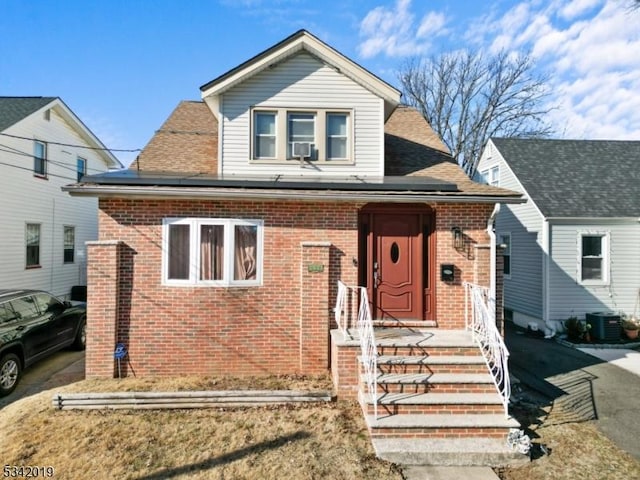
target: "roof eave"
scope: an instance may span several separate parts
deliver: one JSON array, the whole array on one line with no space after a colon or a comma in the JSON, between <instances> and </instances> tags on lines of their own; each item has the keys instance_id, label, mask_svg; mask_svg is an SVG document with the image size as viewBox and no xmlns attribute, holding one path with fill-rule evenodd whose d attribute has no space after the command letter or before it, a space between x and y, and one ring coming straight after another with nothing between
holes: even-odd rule
<instances>
[{"instance_id":1,"label":"roof eave","mask_svg":"<svg viewBox=\"0 0 640 480\"><path fill-rule=\"evenodd\" d=\"M172 199L176 198L187 199L242 199L320 201L343 202L377 202L396 203L419 202L459 203L516 204L527 201L521 197L513 196L490 196L459 193L454 194L431 192L427 193L397 192L362 192L327 190L303 191L293 189L289 190L257 189L236 189L173 187L110 186L74 184L61 188L73 196L79 196L109 198L159 198Z\"/></svg>"}]
</instances>

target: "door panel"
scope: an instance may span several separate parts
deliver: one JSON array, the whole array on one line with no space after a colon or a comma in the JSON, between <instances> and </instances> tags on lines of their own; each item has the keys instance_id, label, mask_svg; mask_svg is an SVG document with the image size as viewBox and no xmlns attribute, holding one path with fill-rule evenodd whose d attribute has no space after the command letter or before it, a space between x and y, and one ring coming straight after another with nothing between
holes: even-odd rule
<instances>
[{"instance_id":1,"label":"door panel","mask_svg":"<svg viewBox=\"0 0 640 480\"><path fill-rule=\"evenodd\" d=\"M375 317L379 319L423 319L422 268L422 234L419 214L376 214L373 218L373 286L374 294L372 299L374 304Z\"/></svg>"}]
</instances>

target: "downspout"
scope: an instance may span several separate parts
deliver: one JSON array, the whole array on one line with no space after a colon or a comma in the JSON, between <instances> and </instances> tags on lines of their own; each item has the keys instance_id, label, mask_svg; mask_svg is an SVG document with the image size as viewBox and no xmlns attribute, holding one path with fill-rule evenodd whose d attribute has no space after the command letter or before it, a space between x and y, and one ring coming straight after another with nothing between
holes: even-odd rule
<instances>
[{"instance_id":1,"label":"downspout","mask_svg":"<svg viewBox=\"0 0 640 480\"><path fill-rule=\"evenodd\" d=\"M544 336L546 339L553 338L557 332L556 326L551 323L550 318L550 283L549 279L550 245L550 227L549 220L543 217L542 230L542 256L543 260L542 269L542 310L543 320L545 327Z\"/></svg>"},{"instance_id":2,"label":"downspout","mask_svg":"<svg viewBox=\"0 0 640 480\"><path fill-rule=\"evenodd\" d=\"M496 218L500 210L500 204L496 203L487 223L487 230L490 240L490 276L489 295L488 304L495 320L496 306L496 264L497 252L496 237L494 229Z\"/></svg>"}]
</instances>

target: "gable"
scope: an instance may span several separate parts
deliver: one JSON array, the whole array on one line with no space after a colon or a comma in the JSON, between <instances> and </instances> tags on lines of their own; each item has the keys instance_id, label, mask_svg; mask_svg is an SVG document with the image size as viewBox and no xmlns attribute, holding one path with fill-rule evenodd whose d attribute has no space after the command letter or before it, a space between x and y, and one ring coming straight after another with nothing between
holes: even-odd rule
<instances>
[{"instance_id":1,"label":"gable","mask_svg":"<svg viewBox=\"0 0 640 480\"><path fill-rule=\"evenodd\" d=\"M384 101L385 120L400 102L400 91L385 82L303 29L289 37L201 87L202 97L210 106L214 115L218 115L220 96L230 89L247 80L260 72L273 68L289 58L301 52L305 51L352 80Z\"/></svg>"},{"instance_id":2,"label":"gable","mask_svg":"<svg viewBox=\"0 0 640 480\"><path fill-rule=\"evenodd\" d=\"M3 131L54 101L56 97L0 97L0 132Z\"/></svg>"},{"instance_id":3,"label":"gable","mask_svg":"<svg viewBox=\"0 0 640 480\"><path fill-rule=\"evenodd\" d=\"M610 217L619 218L640 216L640 141L522 139L492 138L491 140L530 197L545 217L598 218Z\"/></svg>"}]
</instances>

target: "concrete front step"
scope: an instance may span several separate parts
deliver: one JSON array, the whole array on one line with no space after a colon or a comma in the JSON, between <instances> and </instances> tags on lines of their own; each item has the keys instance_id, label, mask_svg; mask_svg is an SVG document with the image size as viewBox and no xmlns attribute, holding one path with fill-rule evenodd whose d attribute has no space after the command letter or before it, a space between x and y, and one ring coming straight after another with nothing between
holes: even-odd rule
<instances>
[{"instance_id":1,"label":"concrete front step","mask_svg":"<svg viewBox=\"0 0 640 480\"><path fill-rule=\"evenodd\" d=\"M415 356L464 355L477 356L479 350L470 333L462 330L419 329L405 328L385 328L375 330L374 334L379 355L403 356Z\"/></svg>"},{"instance_id":2,"label":"concrete front step","mask_svg":"<svg viewBox=\"0 0 640 480\"><path fill-rule=\"evenodd\" d=\"M433 414L437 413L448 414L497 414L504 413L504 408L499 395L495 393L436 393L418 394L404 393L382 394L378 396L378 413L383 416L403 414ZM360 393L360 401L367 414L374 414L374 402L372 395Z\"/></svg>"},{"instance_id":3,"label":"concrete front step","mask_svg":"<svg viewBox=\"0 0 640 480\"><path fill-rule=\"evenodd\" d=\"M372 438L372 443L377 456L382 459L401 465L463 466L487 466L494 467L510 465L515 466L527 464L530 460L529 456L514 451L506 445L506 435L504 439L475 438L435 439Z\"/></svg>"},{"instance_id":4,"label":"concrete front step","mask_svg":"<svg viewBox=\"0 0 640 480\"><path fill-rule=\"evenodd\" d=\"M410 355L406 356L388 355L380 355L377 359L377 364L378 370L382 373L484 373L488 371L484 359L481 355Z\"/></svg>"},{"instance_id":5,"label":"concrete front step","mask_svg":"<svg viewBox=\"0 0 640 480\"><path fill-rule=\"evenodd\" d=\"M378 392L383 393L425 393L433 391L440 393L490 393L495 392L495 387L491 376L487 373L457 373L401 374L390 373L377 375Z\"/></svg>"},{"instance_id":6,"label":"concrete front step","mask_svg":"<svg viewBox=\"0 0 640 480\"><path fill-rule=\"evenodd\" d=\"M520 424L513 417L505 418L504 414L406 414L382 416L380 411L377 419L372 415L365 415L365 420L372 437L405 438L505 438L511 428L519 428Z\"/></svg>"}]
</instances>

